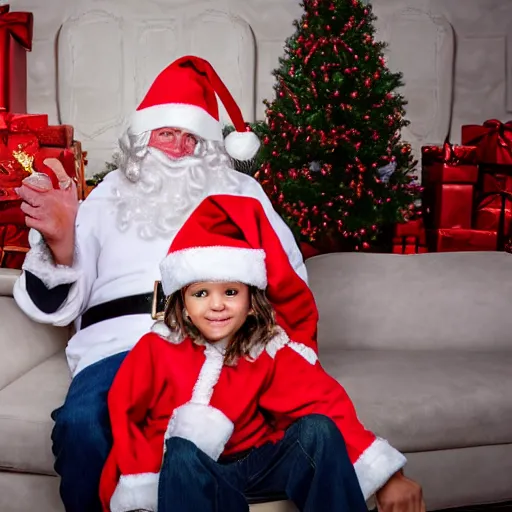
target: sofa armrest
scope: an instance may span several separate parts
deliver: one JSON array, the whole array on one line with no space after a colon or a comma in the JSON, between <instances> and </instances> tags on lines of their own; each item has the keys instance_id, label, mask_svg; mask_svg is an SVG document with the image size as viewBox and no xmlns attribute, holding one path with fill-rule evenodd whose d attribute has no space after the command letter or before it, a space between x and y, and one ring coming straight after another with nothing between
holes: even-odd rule
<instances>
[{"instance_id":1,"label":"sofa armrest","mask_svg":"<svg viewBox=\"0 0 512 512\"><path fill-rule=\"evenodd\" d=\"M64 350L69 336L69 328L58 328L33 322L20 310L12 297L12 289L19 272L14 270L0 269L0 390L57 352Z\"/></svg>"}]
</instances>

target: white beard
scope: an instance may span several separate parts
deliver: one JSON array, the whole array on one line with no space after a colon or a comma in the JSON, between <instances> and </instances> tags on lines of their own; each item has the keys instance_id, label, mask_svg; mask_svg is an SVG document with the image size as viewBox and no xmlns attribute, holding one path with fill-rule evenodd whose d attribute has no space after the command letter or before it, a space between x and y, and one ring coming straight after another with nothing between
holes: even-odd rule
<instances>
[{"instance_id":1,"label":"white beard","mask_svg":"<svg viewBox=\"0 0 512 512\"><path fill-rule=\"evenodd\" d=\"M169 238L178 231L191 213L205 197L217 193L233 193L238 191L240 183L236 178L236 172L232 168L228 157L211 146L200 156L193 156L175 160L169 158L162 152L150 146L140 165L140 173L137 181L130 181L122 171L122 182L115 191L117 198L117 226L122 231L126 231L134 225L140 238L148 240L160 237Z\"/></svg>"}]
</instances>

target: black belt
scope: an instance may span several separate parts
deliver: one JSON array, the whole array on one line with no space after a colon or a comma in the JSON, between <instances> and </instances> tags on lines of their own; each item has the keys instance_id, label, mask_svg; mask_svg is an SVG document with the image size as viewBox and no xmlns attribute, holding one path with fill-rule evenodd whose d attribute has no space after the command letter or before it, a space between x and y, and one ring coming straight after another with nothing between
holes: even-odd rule
<instances>
[{"instance_id":1,"label":"black belt","mask_svg":"<svg viewBox=\"0 0 512 512\"><path fill-rule=\"evenodd\" d=\"M163 318L166 299L159 281L156 281L153 292L118 298L107 302L96 305L86 310L82 316L81 325L82 330L92 325L106 320L123 316L142 314L151 314L153 319L157 320Z\"/></svg>"}]
</instances>

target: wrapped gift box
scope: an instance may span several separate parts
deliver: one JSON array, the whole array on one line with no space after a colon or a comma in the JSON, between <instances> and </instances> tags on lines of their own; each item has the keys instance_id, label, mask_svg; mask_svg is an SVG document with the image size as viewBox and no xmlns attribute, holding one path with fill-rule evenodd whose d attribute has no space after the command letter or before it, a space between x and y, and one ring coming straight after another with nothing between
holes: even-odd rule
<instances>
[{"instance_id":1,"label":"wrapped gift box","mask_svg":"<svg viewBox=\"0 0 512 512\"><path fill-rule=\"evenodd\" d=\"M51 176L56 187L56 179L52 172L45 171L44 160L50 157L58 158L62 163L68 175L76 182L78 198L83 200L85 193L84 160L80 143L73 140L73 129L69 126L49 126L47 115L19 115L0 112L0 227L1 231L0 242L1 266L20 269L28 244L28 230L25 225L24 216L20 209L20 201L14 190L21 185L22 181L28 174L21 164L14 158L13 151L21 151L34 158L33 165L36 171L45 172ZM48 146L49 141L55 145Z\"/></svg>"},{"instance_id":2,"label":"wrapped gift box","mask_svg":"<svg viewBox=\"0 0 512 512\"><path fill-rule=\"evenodd\" d=\"M0 224L0 268L21 268L25 257L26 252L28 252L28 231L24 225L13 225L15 224L4 225Z\"/></svg>"},{"instance_id":3,"label":"wrapped gift box","mask_svg":"<svg viewBox=\"0 0 512 512\"><path fill-rule=\"evenodd\" d=\"M33 17L31 13L25 12L9 12L9 5L0 5L0 111L15 112L26 112L27 73L26 58L27 51L31 51L33 30Z\"/></svg>"},{"instance_id":4,"label":"wrapped gift box","mask_svg":"<svg viewBox=\"0 0 512 512\"><path fill-rule=\"evenodd\" d=\"M432 252L447 252L470 251L495 251L497 243L497 235L496 231L484 231L472 229L440 229L438 230L429 230L427 233L429 250Z\"/></svg>"},{"instance_id":5,"label":"wrapped gift box","mask_svg":"<svg viewBox=\"0 0 512 512\"><path fill-rule=\"evenodd\" d=\"M392 253L397 254L415 254L428 252L426 237L426 233L422 219L414 219L404 223L400 223L396 225L392 242Z\"/></svg>"},{"instance_id":6,"label":"wrapped gift box","mask_svg":"<svg viewBox=\"0 0 512 512\"><path fill-rule=\"evenodd\" d=\"M475 186L478 180L478 166L476 160L476 148L472 146L453 146L447 142L442 146L423 146L422 151L422 184L424 188L423 197L423 206L426 229L453 228L460 228L467 229L471 228Z\"/></svg>"},{"instance_id":7,"label":"wrapped gift box","mask_svg":"<svg viewBox=\"0 0 512 512\"><path fill-rule=\"evenodd\" d=\"M483 125L466 125L462 126L461 133L462 144L476 146L477 148L477 158L479 163L483 163L501 165L512 165L512 121L505 123L495 119L484 121Z\"/></svg>"}]
</instances>

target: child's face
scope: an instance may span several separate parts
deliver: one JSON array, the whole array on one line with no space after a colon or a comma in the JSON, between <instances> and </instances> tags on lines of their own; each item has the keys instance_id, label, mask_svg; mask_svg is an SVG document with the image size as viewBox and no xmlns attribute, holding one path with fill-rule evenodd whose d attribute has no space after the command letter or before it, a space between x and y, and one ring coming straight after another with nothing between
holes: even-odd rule
<instances>
[{"instance_id":1,"label":"child's face","mask_svg":"<svg viewBox=\"0 0 512 512\"><path fill-rule=\"evenodd\" d=\"M225 339L229 341L245 322L250 309L250 292L247 285L237 282L199 282L191 285L185 290L184 297L185 306L191 321L195 326L208 341L215 342Z\"/></svg>"}]
</instances>

